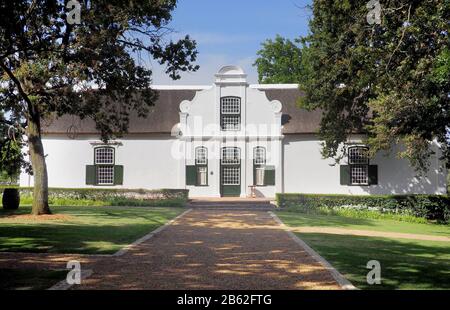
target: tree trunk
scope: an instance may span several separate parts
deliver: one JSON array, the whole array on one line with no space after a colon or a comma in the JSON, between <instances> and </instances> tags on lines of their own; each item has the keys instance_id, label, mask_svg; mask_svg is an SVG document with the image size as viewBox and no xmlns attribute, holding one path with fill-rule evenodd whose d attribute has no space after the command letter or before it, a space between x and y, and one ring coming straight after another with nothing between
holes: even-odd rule
<instances>
[{"instance_id":1,"label":"tree trunk","mask_svg":"<svg viewBox=\"0 0 450 310\"><path fill-rule=\"evenodd\" d=\"M28 122L27 134L28 138L28 143L32 166L33 170L34 182L32 211L32 215L51 214L51 212L48 203L48 178L43 145L42 142L40 132L40 122L39 117L29 117Z\"/></svg>"}]
</instances>

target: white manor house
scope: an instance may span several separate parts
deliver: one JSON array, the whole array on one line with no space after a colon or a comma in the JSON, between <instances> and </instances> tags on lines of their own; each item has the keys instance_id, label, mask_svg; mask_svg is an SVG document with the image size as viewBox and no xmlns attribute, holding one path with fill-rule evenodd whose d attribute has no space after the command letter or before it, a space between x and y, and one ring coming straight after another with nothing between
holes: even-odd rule
<instances>
[{"instance_id":1,"label":"white manor house","mask_svg":"<svg viewBox=\"0 0 450 310\"><path fill-rule=\"evenodd\" d=\"M439 145L433 144L436 154L431 160L431 165L427 176L418 177L408 161L396 158L395 149L388 154L380 153L369 159L361 135L352 136L344 147L348 148L348 156L336 165L335 159L324 159L321 155L321 141L316 137L322 115L320 111L311 112L297 108L296 103L301 93L296 84L275 84L249 85L242 69L235 66L225 66L216 74L214 84L207 86L152 86L159 91L159 99L146 119L134 118L130 120L129 134L107 144L102 143L92 121L81 121L71 116L64 116L46 124L43 135L43 140L49 176L49 186L72 188L97 187L159 189L165 188L188 189L190 197L247 197L251 192L258 197L273 198L276 193L376 194L446 194L446 171L439 159ZM21 186L33 186L32 177L22 173L20 180Z\"/></svg>"}]
</instances>

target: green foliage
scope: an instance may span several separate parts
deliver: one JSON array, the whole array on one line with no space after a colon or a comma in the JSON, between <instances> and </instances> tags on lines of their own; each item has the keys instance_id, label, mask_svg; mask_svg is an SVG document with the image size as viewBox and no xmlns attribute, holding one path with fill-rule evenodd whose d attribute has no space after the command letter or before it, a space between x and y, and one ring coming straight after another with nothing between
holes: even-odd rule
<instances>
[{"instance_id":1,"label":"green foliage","mask_svg":"<svg viewBox=\"0 0 450 310\"><path fill-rule=\"evenodd\" d=\"M33 168L35 184L39 189L35 194L42 196L33 203L33 214L49 213L46 191L48 182L44 150L41 139L42 126L63 115L72 115L74 119L93 120L100 137L104 142L121 136L127 132L131 115L146 117L159 94L150 87L152 71L142 59L143 53L167 68L165 72L173 79L180 79L180 72L199 70L194 63L197 57L196 43L188 35L176 41L168 40L169 26L177 0L154 1L142 0L125 1L113 0L83 0L80 23L70 23L67 16L70 11L66 7L67 1L40 1L18 0L13 1L2 1L0 5L0 111L7 113L22 134L27 134Z\"/></svg>"},{"instance_id":2,"label":"green foliage","mask_svg":"<svg viewBox=\"0 0 450 310\"><path fill-rule=\"evenodd\" d=\"M157 190L131 189L97 189L85 188L79 189L57 188L49 188L49 204L55 206L151 206L156 207L173 206L180 207L184 206L188 198L188 190L166 189ZM19 188L21 195L21 205L31 205L33 201L32 195L34 189L21 187Z\"/></svg>"},{"instance_id":3,"label":"green foliage","mask_svg":"<svg viewBox=\"0 0 450 310\"><path fill-rule=\"evenodd\" d=\"M405 147L396 154L402 158L407 158L420 173L428 169L430 157L434 155L429 145L436 139L443 151L442 159L450 165L450 141L446 136L449 129L450 119L450 65L449 36L450 2L438 0L426 1L411 1L395 0L381 3L381 24L370 25L367 21L367 0L349 1L334 1L314 0L312 4L312 18L310 22L310 35L302 39L303 46L300 52L280 39L274 43L269 41L268 47L264 49L258 68L261 81L287 82L281 76L285 75L288 80L298 82L305 95L299 102L300 106L309 109L320 109L324 112L319 133L323 142L323 157L341 158L345 149L340 147L353 132L367 133L367 141L373 154L380 150L391 151L394 144L400 143ZM275 69L286 64L285 56L293 53L300 55L296 62L289 62L290 71ZM291 72L295 72L295 78L291 79Z\"/></svg>"},{"instance_id":4,"label":"green foliage","mask_svg":"<svg viewBox=\"0 0 450 310\"><path fill-rule=\"evenodd\" d=\"M24 144L22 139L22 135L17 133L17 128L9 122L0 109L0 184L16 184L20 173L21 167L29 171L29 167L24 159L25 155L21 150Z\"/></svg>"},{"instance_id":5,"label":"green foliage","mask_svg":"<svg viewBox=\"0 0 450 310\"><path fill-rule=\"evenodd\" d=\"M411 217L417 217L432 221L443 222L445 223L450 221L450 199L448 196L432 195L368 195L366 196L360 195L298 194L277 194L277 203L280 208L288 210L297 210L303 212L312 212L359 216L371 218L376 218L378 212L385 214L379 218L394 218L409 221L416 221ZM390 216L392 215L401 215L399 216ZM418 219L417 222L422 222Z\"/></svg>"},{"instance_id":6,"label":"green foliage","mask_svg":"<svg viewBox=\"0 0 450 310\"><path fill-rule=\"evenodd\" d=\"M273 83L298 83L301 77L301 66L302 52L300 47L296 45L297 41L293 42L278 35L277 35L274 41L270 39L262 43L262 49L257 52L258 57L253 65L257 67L258 75L258 79L260 83L268 84Z\"/></svg>"}]
</instances>

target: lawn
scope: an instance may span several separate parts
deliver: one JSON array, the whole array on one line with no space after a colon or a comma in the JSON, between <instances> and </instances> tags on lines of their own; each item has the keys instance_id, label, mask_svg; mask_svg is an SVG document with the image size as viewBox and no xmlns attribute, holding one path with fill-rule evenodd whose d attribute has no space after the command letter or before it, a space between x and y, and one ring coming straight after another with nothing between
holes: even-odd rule
<instances>
[{"instance_id":1,"label":"lawn","mask_svg":"<svg viewBox=\"0 0 450 310\"><path fill-rule=\"evenodd\" d=\"M54 213L61 215L61 220L40 220L17 218L12 217L16 215L30 213L30 207L22 206L13 213L0 209L0 251L19 252L77 253L92 254L111 254L167 222L181 213L184 209L169 207L95 207L51 207Z\"/></svg>"},{"instance_id":2,"label":"lawn","mask_svg":"<svg viewBox=\"0 0 450 310\"><path fill-rule=\"evenodd\" d=\"M47 289L51 287L58 282L65 279L68 271L62 270L57 271L53 270L22 269L0 269L0 279L3 279L0 282L0 290L42 290Z\"/></svg>"},{"instance_id":3,"label":"lawn","mask_svg":"<svg viewBox=\"0 0 450 310\"><path fill-rule=\"evenodd\" d=\"M450 289L450 242L425 241L405 239L337 235L318 233L298 233L297 235L327 260L358 288L365 289ZM390 220L349 218L340 216L315 215L281 211L276 214L290 227L309 226L334 227L343 228L422 234L441 236L450 236L450 225L445 225L408 223ZM381 285L368 285L366 281L366 275L368 271L365 264L370 260L378 260L381 264L382 269L381 273L382 281Z\"/></svg>"}]
</instances>

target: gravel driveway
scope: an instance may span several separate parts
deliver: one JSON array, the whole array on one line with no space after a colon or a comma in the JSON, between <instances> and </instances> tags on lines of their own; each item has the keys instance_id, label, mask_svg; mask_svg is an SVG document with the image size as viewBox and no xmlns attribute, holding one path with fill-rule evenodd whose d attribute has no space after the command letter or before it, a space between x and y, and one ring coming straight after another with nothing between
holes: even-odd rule
<instances>
[{"instance_id":1,"label":"gravel driveway","mask_svg":"<svg viewBox=\"0 0 450 310\"><path fill-rule=\"evenodd\" d=\"M92 266L94 273L74 289L262 289L336 289L340 288L329 272L296 243L290 237L268 213L261 211L193 210L178 219L165 229L150 239L133 248L122 256L105 258Z\"/></svg>"}]
</instances>

